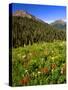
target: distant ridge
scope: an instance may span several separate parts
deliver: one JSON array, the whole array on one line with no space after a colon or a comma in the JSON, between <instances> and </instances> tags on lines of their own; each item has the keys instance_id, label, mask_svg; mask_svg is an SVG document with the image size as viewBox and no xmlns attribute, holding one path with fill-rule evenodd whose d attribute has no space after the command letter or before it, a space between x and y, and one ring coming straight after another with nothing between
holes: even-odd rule
<instances>
[{"instance_id":1,"label":"distant ridge","mask_svg":"<svg viewBox=\"0 0 68 90\"><path fill-rule=\"evenodd\" d=\"M66 30L66 22L63 20L58 20L54 21L54 22L49 25L51 25L56 28L59 29Z\"/></svg>"}]
</instances>

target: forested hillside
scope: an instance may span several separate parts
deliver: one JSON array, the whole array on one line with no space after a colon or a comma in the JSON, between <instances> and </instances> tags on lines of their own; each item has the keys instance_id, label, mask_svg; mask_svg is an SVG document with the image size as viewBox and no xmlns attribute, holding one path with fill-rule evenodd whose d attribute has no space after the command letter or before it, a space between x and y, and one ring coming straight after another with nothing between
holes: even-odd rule
<instances>
[{"instance_id":1,"label":"forested hillside","mask_svg":"<svg viewBox=\"0 0 68 90\"><path fill-rule=\"evenodd\" d=\"M28 17L29 14L24 14L24 17L22 13L21 15L19 14L15 14L17 15L13 15L12 18L12 38L13 42L12 40L13 44L13 47L24 46L25 45L32 44L37 42L38 44L40 41L44 42L42 41L49 42L56 40L65 40L66 39L65 34L66 36L66 31L60 30L54 28L48 24L44 22L43 21L38 19L33 16L33 18L31 15L31 19L29 15Z\"/></svg>"}]
</instances>

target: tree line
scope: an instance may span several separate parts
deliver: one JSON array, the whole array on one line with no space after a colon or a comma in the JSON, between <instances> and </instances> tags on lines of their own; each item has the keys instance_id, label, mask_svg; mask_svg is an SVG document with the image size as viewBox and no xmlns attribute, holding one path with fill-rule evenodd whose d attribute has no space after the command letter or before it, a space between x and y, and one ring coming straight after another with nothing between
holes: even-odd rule
<instances>
[{"instance_id":1,"label":"tree line","mask_svg":"<svg viewBox=\"0 0 68 90\"><path fill-rule=\"evenodd\" d=\"M43 41L47 42L51 42L55 40L66 40L66 31L64 30L58 30L48 24L37 20L33 18L30 19L26 17L14 16L12 16L12 47L16 47L23 46L31 44L32 45L34 43L45 42Z\"/></svg>"}]
</instances>

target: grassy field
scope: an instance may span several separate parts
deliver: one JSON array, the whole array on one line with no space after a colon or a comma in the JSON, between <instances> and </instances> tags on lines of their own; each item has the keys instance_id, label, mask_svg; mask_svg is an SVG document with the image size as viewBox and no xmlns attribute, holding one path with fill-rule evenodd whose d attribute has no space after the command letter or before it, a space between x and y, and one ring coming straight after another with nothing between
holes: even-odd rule
<instances>
[{"instance_id":1,"label":"grassy field","mask_svg":"<svg viewBox=\"0 0 68 90\"><path fill-rule=\"evenodd\" d=\"M66 83L66 43L63 41L56 41L51 43L47 43L33 44L31 47L31 45L23 47L15 48L12 49L12 85L15 86L20 86L35 85L53 84L57 84Z\"/></svg>"}]
</instances>

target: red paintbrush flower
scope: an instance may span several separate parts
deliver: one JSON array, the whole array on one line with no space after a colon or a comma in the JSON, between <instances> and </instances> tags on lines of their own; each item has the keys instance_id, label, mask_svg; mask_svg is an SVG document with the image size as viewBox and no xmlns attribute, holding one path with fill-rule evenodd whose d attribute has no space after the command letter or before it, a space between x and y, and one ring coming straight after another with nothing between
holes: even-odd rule
<instances>
[{"instance_id":1,"label":"red paintbrush flower","mask_svg":"<svg viewBox=\"0 0 68 90\"><path fill-rule=\"evenodd\" d=\"M45 68L41 68L40 71L41 72L47 74L49 70L48 69L47 67L43 67Z\"/></svg>"},{"instance_id":2,"label":"red paintbrush flower","mask_svg":"<svg viewBox=\"0 0 68 90\"><path fill-rule=\"evenodd\" d=\"M51 68L54 69L56 68L56 64L54 62L52 65L51 63Z\"/></svg>"},{"instance_id":3,"label":"red paintbrush flower","mask_svg":"<svg viewBox=\"0 0 68 90\"><path fill-rule=\"evenodd\" d=\"M24 78L20 80L20 83L23 85L27 85L29 81L29 77L27 76L24 77Z\"/></svg>"}]
</instances>

